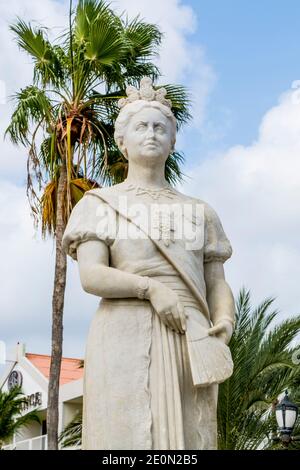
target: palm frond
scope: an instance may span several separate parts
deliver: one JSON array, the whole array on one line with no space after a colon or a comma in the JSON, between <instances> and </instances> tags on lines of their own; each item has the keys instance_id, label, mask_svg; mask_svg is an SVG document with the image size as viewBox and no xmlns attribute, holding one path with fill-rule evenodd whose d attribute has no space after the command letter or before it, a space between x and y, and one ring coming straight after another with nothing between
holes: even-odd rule
<instances>
[{"instance_id":1,"label":"palm frond","mask_svg":"<svg viewBox=\"0 0 300 470\"><path fill-rule=\"evenodd\" d=\"M14 99L16 106L11 118L11 121L4 135L8 135L14 144L18 144L20 142L24 145L28 145L28 140L32 124L42 123L44 121L50 124L52 114L51 111L52 108L50 100L47 96L44 91L35 86L30 85L14 95Z\"/></svg>"},{"instance_id":2,"label":"palm frond","mask_svg":"<svg viewBox=\"0 0 300 470\"><path fill-rule=\"evenodd\" d=\"M48 183L44 190L41 200L40 205L42 228L42 233L44 237L48 234L51 235L55 233L56 225L57 191L57 185L59 174L56 178ZM73 208L80 199L81 199L86 191L96 188L99 185L94 181L80 177L71 180L69 184L69 190L71 198L71 204ZM67 200L65 197L64 201L63 212L65 221L68 221L68 211Z\"/></svg>"},{"instance_id":3,"label":"palm frond","mask_svg":"<svg viewBox=\"0 0 300 470\"><path fill-rule=\"evenodd\" d=\"M84 45L89 39L90 28L93 23L110 17L112 13L107 3L103 1L87 0L79 0L76 10L73 29L75 42L80 46Z\"/></svg>"},{"instance_id":4,"label":"palm frond","mask_svg":"<svg viewBox=\"0 0 300 470\"><path fill-rule=\"evenodd\" d=\"M140 61L144 61L147 59L151 59L158 54L158 47L160 46L162 39L162 34L156 25L147 23L141 20L139 16L137 16L131 21L126 21L124 29L124 35L131 58Z\"/></svg>"},{"instance_id":5,"label":"palm frond","mask_svg":"<svg viewBox=\"0 0 300 470\"><path fill-rule=\"evenodd\" d=\"M29 24L25 23L21 18L16 23L10 26L10 29L15 33L18 46L29 54L32 58L34 62L34 81L37 85L40 81L44 86L50 84L59 86L64 77L64 66L66 59L61 48L52 46L45 35L45 33L42 29L34 28ZM64 58L63 64L61 61L62 55Z\"/></svg>"},{"instance_id":6,"label":"palm frond","mask_svg":"<svg viewBox=\"0 0 300 470\"><path fill-rule=\"evenodd\" d=\"M182 173L181 168L184 162L184 156L181 152L173 151L169 156L166 162L165 167L165 177L166 179L170 184L175 186L178 183L182 182L184 178L185 175Z\"/></svg>"},{"instance_id":7,"label":"palm frond","mask_svg":"<svg viewBox=\"0 0 300 470\"><path fill-rule=\"evenodd\" d=\"M62 448L73 447L80 447L81 445L82 437L81 439L82 433L82 415L83 414L79 413L73 419L65 428L62 432L59 437L59 441L61 445Z\"/></svg>"},{"instance_id":8,"label":"palm frond","mask_svg":"<svg viewBox=\"0 0 300 470\"><path fill-rule=\"evenodd\" d=\"M85 58L89 61L94 64L94 67L99 69L101 73L101 64L110 65L117 62L121 58L125 51L125 46L119 33L114 26L114 22L108 20L108 18L102 19L102 18L98 21L93 23L90 30L85 53Z\"/></svg>"},{"instance_id":9,"label":"palm frond","mask_svg":"<svg viewBox=\"0 0 300 470\"><path fill-rule=\"evenodd\" d=\"M230 343L234 366L233 375L219 388L218 421L219 449L252 449L263 448L269 445L268 438L273 426L272 403L285 388L294 383L299 372L292 360L292 356L296 347L291 346L300 331L300 318L296 317L277 323L278 312L272 309L274 298L268 298L257 307L252 309L250 299L250 292L242 288L236 301L236 328Z\"/></svg>"},{"instance_id":10,"label":"palm frond","mask_svg":"<svg viewBox=\"0 0 300 470\"><path fill-rule=\"evenodd\" d=\"M185 87L183 86L168 84L162 85L167 91L166 98L171 100L172 104L172 110L176 118L177 122L177 126L179 129L182 125L187 123L191 119L191 115L189 111L191 105L191 101L188 93Z\"/></svg>"},{"instance_id":11,"label":"palm frond","mask_svg":"<svg viewBox=\"0 0 300 470\"><path fill-rule=\"evenodd\" d=\"M25 427L34 421L40 423L40 419L38 415L38 410L36 409L24 414L24 407L27 403L27 399L22 392L21 387L15 387L7 392L0 390L0 443L9 441L20 429Z\"/></svg>"}]
</instances>

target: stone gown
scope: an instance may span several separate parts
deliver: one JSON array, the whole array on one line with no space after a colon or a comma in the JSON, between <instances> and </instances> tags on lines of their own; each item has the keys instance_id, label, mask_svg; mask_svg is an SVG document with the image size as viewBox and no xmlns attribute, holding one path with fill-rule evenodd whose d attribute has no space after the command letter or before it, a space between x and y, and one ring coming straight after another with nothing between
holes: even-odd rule
<instances>
[{"instance_id":1,"label":"stone gown","mask_svg":"<svg viewBox=\"0 0 300 470\"><path fill-rule=\"evenodd\" d=\"M193 387L185 336L175 333L163 324L148 300L129 298L112 299L102 298L91 324L87 342L85 360L83 420L83 449L142 449L169 450L192 449L215 449L217 436L216 412L217 408L217 385L201 388ZM199 203L203 209L203 221L194 216L188 218L194 229L203 232L203 242L201 248L187 251L183 240L176 239L176 223L172 241L165 237L166 244L193 281L205 299L204 263L216 260L224 262L231 256L231 247L216 212L204 202L185 196L172 188L153 191L123 184L89 191L74 208L64 234L63 245L67 253L75 259L77 247L88 240L98 240L106 245L109 251L109 262L112 267L135 274L152 277L176 291L188 315L194 315L205 326L210 327L210 320L201 311L197 302L177 272L157 249L149 238L136 239L120 236L130 224L118 215L113 224L108 205L97 197L97 193L126 196L130 206L136 203L149 205Z\"/></svg>"}]
</instances>

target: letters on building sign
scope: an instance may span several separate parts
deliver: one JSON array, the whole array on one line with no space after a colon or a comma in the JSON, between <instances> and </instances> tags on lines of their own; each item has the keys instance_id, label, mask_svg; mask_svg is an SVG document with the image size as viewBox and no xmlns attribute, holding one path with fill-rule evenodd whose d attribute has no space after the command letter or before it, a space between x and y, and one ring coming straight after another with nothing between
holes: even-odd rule
<instances>
[{"instance_id":1,"label":"letters on building sign","mask_svg":"<svg viewBox=\"0 0 300 470\"><path fill-rule=\"evenodd\" d=\"M31 407L36 407L42 405L42 393L40 392L36 392L36 393L29 395L24 399L23 410L26 410Z\"/></svg>"}]
</instances>

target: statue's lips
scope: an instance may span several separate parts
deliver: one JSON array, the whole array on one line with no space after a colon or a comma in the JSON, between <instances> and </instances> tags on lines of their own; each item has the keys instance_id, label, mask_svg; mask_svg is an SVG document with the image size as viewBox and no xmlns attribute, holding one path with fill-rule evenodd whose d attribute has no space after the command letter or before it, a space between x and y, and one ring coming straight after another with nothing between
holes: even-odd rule
<instances>
[{"instance_id":1,"label":"statue's lips","mask_svg":"<svg viewBox=\"0 0 300 470\"><path fill-rule=\"evenodd\" d=\"M154 142L147 142L149 143L145 143L144 146L145 147L157 147L157 144Z\"/></svg>"}]
</instances>

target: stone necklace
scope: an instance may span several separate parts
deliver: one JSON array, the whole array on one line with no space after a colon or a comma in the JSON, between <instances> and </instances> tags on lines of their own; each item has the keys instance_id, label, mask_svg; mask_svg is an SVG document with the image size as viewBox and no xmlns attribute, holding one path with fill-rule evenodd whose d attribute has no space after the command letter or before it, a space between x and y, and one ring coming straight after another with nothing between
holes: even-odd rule
<instances>
[{"instance_id":1,"label":"stone necklace","mask_svg":"<svg viewBox=\"0 0 300 470\"><path fill-rule=\"evenodd\" d=\"M127 191L135 191L135 195L138 196L145 195L149 195L152 199L157 200L161 197L173 198L177 196L174 190L170 187L165 187L156 189L144 187L137 185L132 184L128 184L124 189Z\"/></svg>"}]
</instances>

